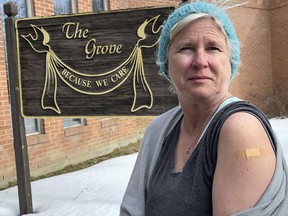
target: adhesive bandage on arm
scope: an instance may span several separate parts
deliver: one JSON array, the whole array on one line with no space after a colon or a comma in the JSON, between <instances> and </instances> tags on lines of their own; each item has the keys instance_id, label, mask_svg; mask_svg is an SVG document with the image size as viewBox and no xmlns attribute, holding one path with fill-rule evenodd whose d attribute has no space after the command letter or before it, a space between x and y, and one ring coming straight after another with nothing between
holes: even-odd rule
<instances>
[{"instance_id":1,"label":"adhesive bandage on arm","mask_svg":"<svg viewBox=\"0 0 288 216\"><path fill-rule=\"evenodd\" d=\"M257 147L253 148L248 148L237 150L236 149L233 153L233 157L237 160L247 160L251 159L260 158L268 156L268 149L266 148L262 148Z\"/></svg>"}]
</instances>

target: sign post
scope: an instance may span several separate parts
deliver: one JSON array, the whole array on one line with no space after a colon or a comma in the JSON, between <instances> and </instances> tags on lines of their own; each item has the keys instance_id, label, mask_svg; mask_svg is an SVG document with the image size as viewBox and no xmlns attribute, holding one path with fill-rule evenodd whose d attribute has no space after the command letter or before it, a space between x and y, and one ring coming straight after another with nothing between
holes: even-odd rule
<instances>
[{"instance_id":1,"label":"sign post","mask_svg":"<svg viewBox=\"0 0 288 216\"><path fill-rule=\"evenodd\" d=\"M13 2L9 2L4 5L4 13L8 16L5 20L5 24L7 45L8 69L9 75L9 89L11 108L13 135L13 136L16 165L17 177L18 191L19 201L20 215L24 214L33 213L31 186L29 164L26 135L25 132L24 120L21 115L20 102L20 92L18 71L17 62L16 37L14 25L15 23L15 17L17 14L17 7Z\"/></svg>"}]
</instances>

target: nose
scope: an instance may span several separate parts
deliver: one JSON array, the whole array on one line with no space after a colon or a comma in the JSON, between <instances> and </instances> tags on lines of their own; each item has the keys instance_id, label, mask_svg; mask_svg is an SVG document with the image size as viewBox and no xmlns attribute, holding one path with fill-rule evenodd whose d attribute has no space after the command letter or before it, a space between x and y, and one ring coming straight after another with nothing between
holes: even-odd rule
<instances>
[{"instance_id":1,"label":"nose","mask_svg":"<svg viewBox=\"0 0 288 216\"><path fill-rule=\"evenodd\" d=\"M192 66L194 69L198 69L207 68L208 64L207 57L207 53L202 49L198 49L197 51L196 49L195 56L194 54L192 62Z\"/></svg>"}]
</instances>

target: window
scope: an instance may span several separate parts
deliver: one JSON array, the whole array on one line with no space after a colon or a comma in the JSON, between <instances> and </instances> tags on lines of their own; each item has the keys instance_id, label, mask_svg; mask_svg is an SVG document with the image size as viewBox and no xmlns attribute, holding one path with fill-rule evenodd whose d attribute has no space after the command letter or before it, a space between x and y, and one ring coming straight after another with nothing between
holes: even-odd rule
<instances>
[{"instance_id":1,"label":"window","mask_svg":"<svg viewBox=\"0 0 288 216\"><path fill-rule=\"evenodd\" d=\"M85 123L84 119L76 118L64 118L63 121L63 127L66 128L75 126L84 125L85 125Z\"/></svg>"},{"instance_id":2,"label":"window","mask_svg":"<svg viewBox=\"0 0 288 216\"><path fill-rule=\"evenodd\" d=\"M92 7L94 12L98 12L106 10L105 9L105 0L92 0Z\"/></svg>"},{"instance_id":3,"label":"window","mask_svg":"<svg viewBox=\"0 0 288 216\"><path fill-rule=\"evenodd\" d=\"M72 12L71 4L71 0L54 0L54 11L55 15L67 14L71 14Z\"/></svg>"},{"instance_id":4,"label":"window","mask_svg":"<svg viewBox=\"0 0 288 216\"><path fill-rule=\"evenodd\" d=\"M26 135L43 133L43 121L39 119L31 119L25 118L24 121L25 125L25 129Z\"/></svg>"}]
</instances>

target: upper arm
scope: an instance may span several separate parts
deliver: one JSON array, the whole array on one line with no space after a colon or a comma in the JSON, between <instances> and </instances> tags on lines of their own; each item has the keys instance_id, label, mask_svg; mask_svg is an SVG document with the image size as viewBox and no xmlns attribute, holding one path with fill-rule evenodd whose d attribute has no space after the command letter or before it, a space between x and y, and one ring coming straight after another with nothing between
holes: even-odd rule
<instances>
[{"instance_id":1,"label":"upper arm","mask_svg":"<svg viewBox=\"0 0 288 216\"><path fill-rule=\"evenodd\" d=\"M214 176L212 193L213 209L213 216L219 216L230 215L252 207L255 205L267 187L273 175L276 161L274 152L269 139L262 125L257 118L250 114L242 112L231 115L225 122L220 133L218 145L218 154L217 163Z\"/></svg>"}]
</instances>

